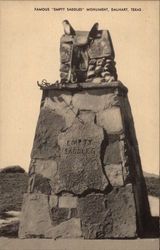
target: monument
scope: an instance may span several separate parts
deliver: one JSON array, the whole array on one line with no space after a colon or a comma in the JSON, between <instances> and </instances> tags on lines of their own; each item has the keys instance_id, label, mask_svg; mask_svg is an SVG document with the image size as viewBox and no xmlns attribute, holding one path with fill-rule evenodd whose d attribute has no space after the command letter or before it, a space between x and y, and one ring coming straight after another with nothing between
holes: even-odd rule
<instances>
[{"instance_id":1,"label":"monument","mask_svg":"<svg viewBox=\"0 0 160 250\"><path fill-rule=\"evenodd\" d=\"M24 196L19 231L19 238L30 238L34 237L45 238L73 238L96 239L119 238L133 238L143 236L147 221L149 221L150 215L146 189L144 181L132 114L127 94L127 89L118 79L114 60L115 56L109 30L98 30L98 22L94 25L90 32L74 30L67 20L63 21L64 29L64 34L61 38L60 45L60 54L61 58L60 73L61 81L53 84L49 83L45 80L38 84L43 92L39 116L32 150L29 171L28 191Z\"/></svg>"}]
</instances>

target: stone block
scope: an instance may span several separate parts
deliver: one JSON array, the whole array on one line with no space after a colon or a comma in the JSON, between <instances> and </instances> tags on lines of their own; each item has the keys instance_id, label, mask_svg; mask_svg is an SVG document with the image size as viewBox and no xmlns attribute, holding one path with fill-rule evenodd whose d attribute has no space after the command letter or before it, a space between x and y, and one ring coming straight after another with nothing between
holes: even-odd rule
<instances>
[{"instance_id":1,"label":"stone block","mask_svg":"<svg viewBox=\"0 0 160 250\"><path fill-rule=\"evenodd\" d=\"M97 194L93 193L88 195L84 197L79 198L78 203L78 210L82 226L82 231L83 237L87 239L110 238L133 238L137 236L137 232L136 231L137 227L136 222L136 211L133 191L132 190L132 185L128 185L124 187L115 187L110 193L106 194Z\"/></svg>"},{"instance_id":2,"label":"stone block","mask_svg":"<svg viewBox=\"0 0 160 250\"><path fill-rule=\"evenodd\" d=\"M49 211L48 196L43 194L36 194L32 193L34 194L25 194L24 197L20 219L19 234L19 238L24 238L41 237L45 237L46 235L46 231L47 231L52 228L51 220Z\"/></svg>"},{"instance_id":3,"label":"stone block","mask_svg":"<svg viewBox=\"0 0 160 250\"><path fill-rule=\"evenodd\" d=\"M100 84L105 81L104 80L102 77L94 77L92 81L93 84Z\"/></svg>"},{"instance_id":4,"label":"stone block","mask_svg":"<svg viewBox=\"0 0 160 250\"><path fill-rule=\"evenodd\" d=\"M49 159L45 160L41 159L35 159L35 162L33 163L35 167L35 172L36 174L40 174L44 177L50 179L52 179L57 173L57 162L55 160Z\"/></svg>"},{"instance_id":5,"label":"stone block","mask_svg":"<svg viewBox=\"0 0 160 250\"><path fill-rule=\"evenodd\" d=\"M53 89L55 90L50 90L46 98L45 97L45 101L50 101L51 107L51 109L55 110L58 109L58 105L62 106L65 102L67 106L71 104L72 98L72 92L68 91L70 90L66 90L60 91L62 90L57 90Z\"/></svg>"},{"instance_id":6,"label":"stone block","mask_svg":"<svg viewBox=\"0 0 160 250\"><path fill-rule=\"evenodd\" d=\"M20 221L19 232L19 238L55 238L53 239L60 238L78 238L82 236L80 221L81 220L77 218L73 218L69 219L68 217L69 209L63 209L61 208L59 213L59 217L57 216L59 219L58 223L53 223L53 221L51 221L49 204L48 203L48 197L47 195L39 194L25 194L22 209ZM62 210L66 210L67 211L62 211Z\"/></svg>"},{"instance_id":7,"label":"stone block","mask_svg":"<svg viewBox=\"0 0 160 250\"><path fill-rule=\"evenodd\" d=\"M68 73L69 71L70 65L68 64L61 64L60 67L60 71L63 72Z\"/></svg>"},{"instance_id":8,"label":"stone block","mask_svg":"<svg viewBox=\"0 0 160 250\"><path fill-rule=\"evenodd\" d=\"M97 125L98 125L104 128L108 134L110 134L121 133L123 130L123 126L121 112L119 107L114 107L107 109L98 113L97 116Z\"/></svg>"},{"instance_id":9,"label":"stone block","mask_svg":"<svg viewBox=\"0 0 160 250\"><path fill-rule=\"evenodd\" d=\"M122 169L122 165L120 164L110 164L112 165L108 165L104 166L105 172L109 180L111 185L114 186L122 186L124 185L123 176Z\"/></svg>"},{"instance_id":10,"label":"stone block","mask_svg":"<svg viewBox=\"0 0 160 250\"><path fill-rule=\"evenodd\" d=\"M65 118L51 110L44 108L42 108L40 112L40 116L39 117L35 135L33 147L32 149L31 158L47 159L52 157L52 159L54 159L59 156L60 153L57 139L60 132L60 131L66 127Z\"/></svg>"},{"instance_id":11,"label":"stone block","mask_svg":"<svg viewBox=\"0 0 160 250\"><path fill-rule=\"evenodd\" d=\"M84 238L87 239L91 239L104 238L106 233L105 231L106 227L106 223L105 222L108 217L108 226L109 224L109 220L111 220L111 218L108 213L105 206L105 200L106 198L104 194L97 194L93 193L83 197L79 198L78 203L78 210L81 222L82 228L82 233Z\"/></svg>"},{"instance_id":12,"label":"stone block","mask_svg":"<svg viewBox=\"0 0 160 250\"><path fill-rule=\"evenodd\" d=\"M109 143L106 148L104 153L103 162L104 165L113 164L117 164L122 162L120 148L120 144L118 140L116 141L112 142L114 143Z\"/></svg>"},{"instance_id":13,"label":"stone block","mask_svg":"<svg viewBox=\"0 0 160 250\"><path fill-rule=\"evenodd\" d=\"M36 192L41 191L42 193L50 194L55 194L61 191L61 183L59 179L58 166L57 162L55 160L49 159L45 160L41 159L32 159L30 165L30 169L29 171L30 175L29 188L29 192ZM50 191L47 193L46 193L47 189L46 189L48 186ZM42 191L43 188L43 192Z\"/></svg>"},{"instance_id":14,"label":"stone block","mask_svg":"<svg viewBox=\"0 0 160 250\"><path fill-rule=\"evenodd\" d=\"M113 223L112 226L112 231L106 235L106 238L135 238L137 235L137 225L136 210L135 201L132 184L129 184L123 187L116 187L107 195L106 204L106 210L110 210ZM106 223L107 225L107 221L106 219Z\"/></svg>"},{"instance_id":15,"label":"stone block","mask_svg":"<svg viewBox=\"0 0 160 250\"><path fill-rule=\"evenodd\" d=\"M80 111L78 117L77 115L77 119L82 123L80 124L87 124L85 125L92 124L96 126L95 123L95 113L94 113L91 111Z\"/></svg>"},{"instance_id":16,"label":"stone block","mask_svg":"<svg viewBox=\"0 0 160 250\"><path fill-rule=\"evenodd\" d=\"M68 91L67 91L63 93L59 91L56 91L52 93L51 92L49 96L45 98L44 107L55 111L58 114L63 117L64 117L66 123L66 127L70 127L74 120L78 111L76 108L74 108L71 102L72 100L72 93L71 93Z\"/></svg>"},{"instance_id":17,"label":"stone block","mask_svg":"<svg viewBox=\"0 0 160 250\"><path fill-rule=\"evenodd\" d=\"M80 220L81 219L75 218L71 218L71 219L61 223L53 228L46 231L46 234L48 238L55 238L53 239L62 238L78 238L82 237L81 227Z\"/></svg>"},{"instance_id":18,"label":"stone block","mask_svg":"<svg viewBox=\"0 0 160 250\"><path fill-rule=\"evenodd\" d=\"M49 198L49 205L51 210L52 208L57 206L58 204L58 196L54 195L50 195Z\"/></svg>"},{"instance_id":19,"label":"stone block","mask_svg":"<svg viewBox=\"0 0 160 250\"><path fill-rule=\"evenodd\" d=\"M74 94L72 101L73 105L76 109L83 110L90 110L96 112L106 109L110 107L119 105L119 100L117 95L113 93L106 93L108 92L102 89L98 89L100 90L90 90L82 91L78 93Z\"/></svg>"},{"instance_id":20,"label":"stone block","mask_svg":"<svg viewBox=\"0 0 160 250\"><path fill-rule=\"evenodd\" d=\"M33 177L32 188L30 190L31 192L40 193L48 195L51 194L51 187L49 183L49 180L45 177L44 177L40 174L36 174L33 176L31 176L31 178Z\"/></svg>"},{"instance_id":21,"label":"stone block","mask_svg":"<svg viewBox=\"0 0 160 250\"><path fill-rule=\"evenodd\" d=\"M51 215L52 223L54 226L58 225L63 222L69 219L70 219L71 216L69 215L71 214L69 209L68 208L64 208L54 207L51 209Z\"/></svg>"},{"instance_id":22,"label":"stone block","mask_svg":"<svg viewBox=\"0 0 160 250\"><path fill-rule=\"evenodd\" d=\"M49 179L49 183L51 187L51 194L55 194L54 195L59 193L59 192L63 191L63 183L61 181L60 174L59 176L59 171L57 171L57 174L51 179Z\"/></svg>"},{"instance_id":23,"label":"stone block","mask_svg":"<svg viewBox=\"0 0 160 250\"><path fill-rule=\"evenodd\" d=\"M101 128L94 124L94 115L90 114L88 117L83 111L74 123L66 132L60 134L58 138L58 143L60 147L61 151L61 156L59 168L59 177L62 184L63 182L62 192L63 190L77 194L81 194L85 191L89 189L94 189L105 190L108 185L108 182L103 172L101 161L101 144L103 140L103 131Z\"/></svg>"},{"instance_id":24,"label":"stone block","mask_svg":"<svg viewBox=\"0 0 160 250\"><path fill-rule=\"evenodd\" d=\"M62 196L60 197L59 198L59 208L76 208L77 206L77 197L72 197Z\"/></svg>"},{"instance_id":25,"label":"stone block","mask_svg":"<svg viewBox=\"0 0 160 250\"><path fill-rule=\"evenodd\" d=\"M65 43L61 43L60 49L61 59L62 64L63 63L67 63L71 60L72 46L70 46L70 44Z\"/></svg>"}]
</instances>

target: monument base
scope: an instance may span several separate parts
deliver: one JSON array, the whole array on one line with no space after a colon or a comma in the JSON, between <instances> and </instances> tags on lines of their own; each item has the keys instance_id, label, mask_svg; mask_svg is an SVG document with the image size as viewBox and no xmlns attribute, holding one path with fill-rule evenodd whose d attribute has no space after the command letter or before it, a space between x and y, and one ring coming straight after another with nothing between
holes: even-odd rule
<instances>
[{"instance_id":1,"label":"monument base","mask_svg":"<svg viewBox=\"0 0 160 250\"><path fill-rule=\"evenodd\" d=\"M127 238L133 238L140 235L144 229L144 223L147 219L149 214L149 209L146 191L141 166L133 120L127 96L127 90L120 81L98 85L89 83L78 85L55 86L43 89L40 114L36 130L30 163L28 193L24 198L20 223L19 234L20 238L38 237L51 238L77 238L82 237L86 239Z\"/></svg>"},{"instance_id":2,"label":"monument base","mask_svg":"<svg viewBox=\"0 0 160 250\"><path fill-rule=\"evenodd\" d=\"M21 223L19 230L19 238L30 238L34 237L45 238L78 238L82 237L86 239L96 239L119 238L133 238L137 236L136 215L136 210L133 192L131 183L123 187L119 188L115 188L107 194L97 193L92 192L82 197L71 196L66 194L63 196L52 195L48 196L44 194L26 194L24 198Z\"/></svg>"}]
</instances>

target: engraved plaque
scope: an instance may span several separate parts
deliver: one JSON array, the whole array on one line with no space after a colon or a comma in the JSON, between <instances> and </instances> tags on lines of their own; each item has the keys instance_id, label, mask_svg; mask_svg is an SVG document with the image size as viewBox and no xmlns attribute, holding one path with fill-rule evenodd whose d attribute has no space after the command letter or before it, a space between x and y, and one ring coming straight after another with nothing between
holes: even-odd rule
<instances>
[{"instance_id":1,"label":"engraved plaque","mask_svg":"<svg viewBox=\"0 0 160 250\"><path fill-rule=\"evenodd\" d=\"M65 133L61 133L58 138L58 142L60 147L61 153L61 157L59 169L59 177L63 184L63 190L76 194L80 194L87 190L94 189L103 191L107 187L108 183L104 173L103 173L100 156L101 148L101 144L103 140L103 131L101 128L94 124L93 114L90 114L91 117L80 116L71 127ZM87 122L85 119L87 118Z\"/></svg>"}]
</instances>

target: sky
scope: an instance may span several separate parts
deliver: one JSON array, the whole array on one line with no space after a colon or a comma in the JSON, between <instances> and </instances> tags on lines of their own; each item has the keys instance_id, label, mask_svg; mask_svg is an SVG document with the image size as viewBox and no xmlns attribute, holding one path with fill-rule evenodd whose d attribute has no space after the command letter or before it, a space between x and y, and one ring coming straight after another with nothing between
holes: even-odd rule
<instances>
[{"instance_id":1,"label":"sky","mask_svg":"<svg viewBox=\"0 0 160 250\"><path fill-rule=\"evenodd\" d=\"M2 35L0 39L0 62L1 66L0 77L0 168L11 165L19 165L28 171L30 159L30 153L32 148L36 125L40 109L40 104L42 93L37 84L37 80L47 79L50 82L54 82L59 79L59 73L60 61L59 54L60 38L63 33L62 21L67 18L76 30L90 30L95 22L99 22L100 29L108 29L111 35L115 53L116 66L119 80L127 87L129 91L128 95L132 110L139 147L143 170L152 173L159 173L159 39L158 16L158 2L154 1L95 1L83 2L69 1L65 2L61 1L0 1L0 27ZM108 8L108 11L86 11L86 7L95 8ZM111 11L111 8L128 8L128 11ZM82 11L67 11L67 8L82 8ZM38 11L34 8L49 8L49 11ZM66 8L62 11L56 11L51 8ZM131 8L141 8L141 11L132 11Z\"/></svg>"}]
</instances>

